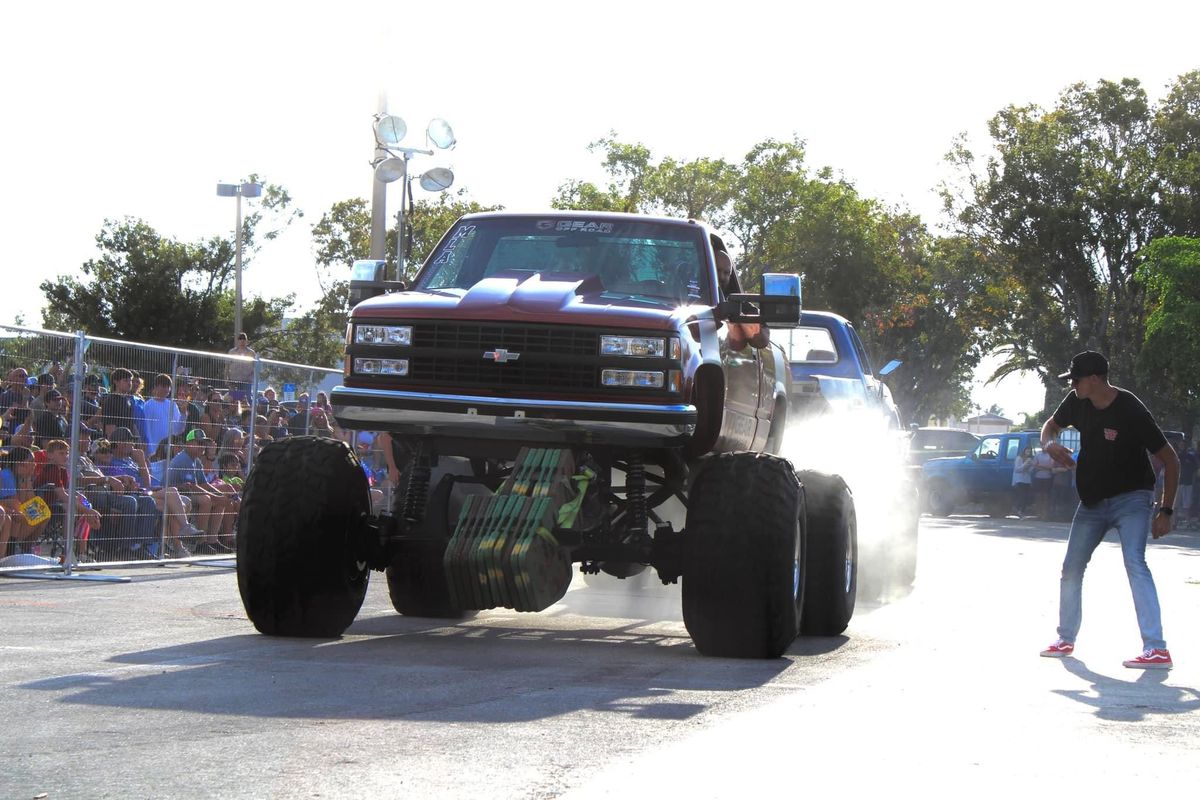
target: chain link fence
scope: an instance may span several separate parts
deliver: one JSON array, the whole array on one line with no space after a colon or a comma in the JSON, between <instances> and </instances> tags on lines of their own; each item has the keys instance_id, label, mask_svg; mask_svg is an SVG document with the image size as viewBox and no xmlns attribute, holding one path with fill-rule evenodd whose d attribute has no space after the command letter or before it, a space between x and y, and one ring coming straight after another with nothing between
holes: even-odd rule
<instances>
[{"instance_id":1,"label":"chain link fence","mask_svg":"<svg viewBox=\"0 0 1200 800\"><path fill-rule=\"evenodd\" d=\"M198 562L228 560L236 549L236 522L242 486L258 451L273 440L289 436L314 435L343 439L356 449L372 483L377 508L385 502L386 465L376 433L338 430L328 400L329 390L340 381L340 371L226 354L200 352L20 327L0 327L0 572L61 567L67 574L85 564L97 566L154 562Z\"/></svg>"}]
</instances>

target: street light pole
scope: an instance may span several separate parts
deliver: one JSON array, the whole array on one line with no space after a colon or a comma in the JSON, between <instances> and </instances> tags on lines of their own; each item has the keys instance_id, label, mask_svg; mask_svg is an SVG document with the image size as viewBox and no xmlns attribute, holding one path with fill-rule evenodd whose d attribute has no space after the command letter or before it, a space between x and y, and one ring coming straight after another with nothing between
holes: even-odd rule
<instances>
[{"instance_id":1,"label":"street light pole","mask_svg":"<svg viewBox=\"0 0 1200 800\"><path fill-rule=\"evenodd\" d=\"M236 232L235 255L235 316L233 336L235 340L242 331L242 306L243 302L242 289L242 193L239 191L236 197Z\"/></svg>"},{"instance_id":2,"label":"street light pole","mask_svg":"<svg viewBox=\"0 0 1200 800\"><path fill-rule=\"evenodd\" d=\"M235 308L234 339L242 330L242 241L243 237L242 224L242 197L256 198L262 195L262 184L254 182L244 182L240 184L217 183L217 196L233 196L237 198L235 240Z\"/></svg>"},{"instance_id":3,"label":"street light pole","mask_svg":"<svg viewBox=\"0 0 1200 800\"><path fill-rule=\"evenodd\" d=\"M370 243L370 258L374 260L384 260L386 256L386 184L372 175L372 217ZM376 130L374 155L372 165L377 164L389 156L384 144ZM376 120L386 117L387 104L386 93L380 92L377 102Z\"/></svg>"}]
</instances>

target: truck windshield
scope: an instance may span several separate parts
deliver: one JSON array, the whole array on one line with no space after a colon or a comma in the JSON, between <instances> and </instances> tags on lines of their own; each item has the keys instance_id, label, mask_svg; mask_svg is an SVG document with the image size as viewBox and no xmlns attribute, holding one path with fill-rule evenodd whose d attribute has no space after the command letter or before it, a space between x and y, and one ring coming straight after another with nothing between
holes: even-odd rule
<instances>
[{"instance_id":1,"label":"truck windshield","mask_svg":"<svg viewBox=\"0 0 1200 800\"><path fill-rule=\"evenodd\" d=\"M480 281L493 276L518 277L536 273L571 279L599 278L602 295L640 298L673 305L703 302L710 296L704 233L697 227L648 222L607 221L566 217L519 217L460 221L436 249L414 283L414 289L469 289Z\"/></svg>"}]
</instances>

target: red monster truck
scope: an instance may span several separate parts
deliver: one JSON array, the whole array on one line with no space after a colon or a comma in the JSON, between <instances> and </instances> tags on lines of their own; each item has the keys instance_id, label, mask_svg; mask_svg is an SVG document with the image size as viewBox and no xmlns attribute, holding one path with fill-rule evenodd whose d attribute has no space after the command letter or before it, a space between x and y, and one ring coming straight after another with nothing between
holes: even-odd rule
<instances>
[{"instance_id":1,"label":"red monster truck","mask_svg":"<svg viewBox=\"0 0 1200 800\"><path fill-rule=\"evenodd\" d=\"M795 469L778 454L792 392L787 360L765 328L796 326L801 314L799 276L766 275L767 294L743 294L720 236L700 222L612 213L554 212L534 215L500 212L463 216L439 242L409 287L381 279L383 262L358 262L351 290L354 305L347 334L344 382L330 398L340 427L389 432L402 478L393 506L374 516L364 473L351 449L339 441L304 437L275 442L262 451L247 482L239 520L238 582L247 614L261 633L331 638L349 627L361 606L371 569L385 571L393 605L401 614L455 618L486 607L541 611L565 595L577 562L585 573L606 572L623 578L653 567L664 584L682 579L683 617L698 651L715 656L777 657L799 634L837 635L846 628L856 603L857 521L850 491L838 476ZM659 513L669 500L686 506L686 522L679 531Z\"/></svg>"}]
</instances>

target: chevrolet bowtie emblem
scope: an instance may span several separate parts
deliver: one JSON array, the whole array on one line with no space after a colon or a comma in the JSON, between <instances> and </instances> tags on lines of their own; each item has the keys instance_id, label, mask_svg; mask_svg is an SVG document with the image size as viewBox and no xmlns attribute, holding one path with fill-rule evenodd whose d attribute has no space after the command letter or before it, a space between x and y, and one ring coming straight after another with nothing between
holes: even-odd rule
<instances>
[{"instance_id":1,"label":"chevrolet bowtie emblem","mask_svg":"<svg viewBox=\"0 0 1200 800\"><path fill-rule=\"evenodd\" d=\"M515 361L520 357L520 353L514 353L502 348L498 348L493 351L488 351L483 354L483 358L494 361L495 363L502 364L511 361Z\"/></svg>"}]
</instances>

